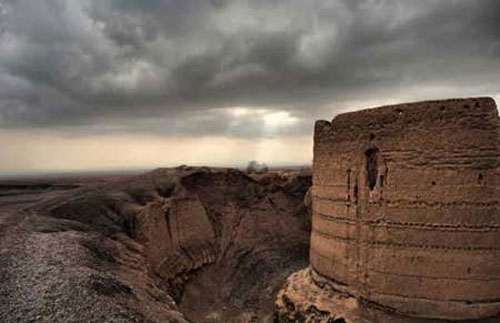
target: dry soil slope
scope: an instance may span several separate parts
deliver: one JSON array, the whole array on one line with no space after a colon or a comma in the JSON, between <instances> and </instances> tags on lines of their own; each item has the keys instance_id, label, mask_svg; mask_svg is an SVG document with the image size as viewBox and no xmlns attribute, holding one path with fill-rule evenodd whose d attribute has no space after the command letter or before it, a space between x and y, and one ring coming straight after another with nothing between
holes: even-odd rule
<instances>
[{"instance_id":1,"label":"dry soil slope","mask_svg":"<svg viewBox=\"0 0 500 323\"><path fill-rule=\"evenodd\" d=\"M272 175L255 180L236 170L182 167L174 169L161 169L142 175L51 195L29 207L16 209L16 223L5 230L0 241L0 322L164 322L263 321L271 319L273 296L286 276L292 271L307 264L308 237L309 233L304 221L305 211L302 199L310 184L310 174Z\"/></svg>"}]
</instances>

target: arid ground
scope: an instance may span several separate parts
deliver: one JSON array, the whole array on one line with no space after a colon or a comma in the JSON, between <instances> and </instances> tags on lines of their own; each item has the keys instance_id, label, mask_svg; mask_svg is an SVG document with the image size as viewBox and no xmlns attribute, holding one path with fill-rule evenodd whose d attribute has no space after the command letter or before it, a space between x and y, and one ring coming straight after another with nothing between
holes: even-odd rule
<instances>
[{"instance_id":1,"label":"arid ground","mask_svg":"<svg viewBox=\"0 0 500 323\"><path fill-rule=\"evenodd\" d=\"M172 169L160 169L140 175L4 180L0 182L0 322L271 322L273 318L273 299L288 275L308 264L309 235L308 212L302 200L311 183L310 173L302 171L278 171L249 176L240 170L181 167Z\"/></svg>"}]
</instances>

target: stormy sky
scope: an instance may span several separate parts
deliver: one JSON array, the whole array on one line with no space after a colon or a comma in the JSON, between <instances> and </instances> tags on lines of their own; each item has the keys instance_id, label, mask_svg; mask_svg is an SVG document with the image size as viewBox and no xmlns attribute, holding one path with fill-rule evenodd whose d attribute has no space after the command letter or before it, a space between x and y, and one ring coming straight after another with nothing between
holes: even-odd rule
<instances>
[{"instance_id":1,"label":"stormy sky","mask_svg":"<svg viewBox=\"0 0 500 323\"><path fill-rule=\"evenodd\" d=\"M391 103L453 97L484 96L500 97L500 1L496 0L121 0L0 0L0 174L47 171L169 166L186 163L200 165L242 165L253 159L272 164L308 164L312 157L312 128L315 119L330 119L337 113Z\"/></svg>"}]
</instances>

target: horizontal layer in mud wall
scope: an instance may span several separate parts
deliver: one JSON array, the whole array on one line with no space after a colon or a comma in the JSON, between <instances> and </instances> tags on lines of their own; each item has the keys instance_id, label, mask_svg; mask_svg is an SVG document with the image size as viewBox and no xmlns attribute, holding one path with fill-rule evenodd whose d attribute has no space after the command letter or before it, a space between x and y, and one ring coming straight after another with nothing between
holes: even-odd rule
<instances>
[{"instance_id":1,"label":"horizontal layer in mud wall","mask_svg":"<svg viewBox=\"0 0 500 323\"><path fill-rule=\"evenodd\" d=\"M498 114L494 101L488 98L477 98L427 102L390 106L338 115L332 122L318 121L315 128L313 183L313 225L310 254L311 264L314 270L351 294L363 299L380 304L409 316L452 319L470 319L496 315L500 310L500 186L499 159L500 155Z\"/></svg>"}]
</instances>

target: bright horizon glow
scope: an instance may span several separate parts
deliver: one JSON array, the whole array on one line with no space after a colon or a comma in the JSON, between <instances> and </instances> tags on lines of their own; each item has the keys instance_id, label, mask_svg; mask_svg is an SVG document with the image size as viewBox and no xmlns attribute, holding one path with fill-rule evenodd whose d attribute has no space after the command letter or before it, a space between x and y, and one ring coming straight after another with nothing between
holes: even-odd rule
<instances>
[{"instance_id":1,"label":"bright horizon glow","mask_svg":"<svg viewBox=\"0 0 500 323\"><path fill-rule=\"evenodd\" d=\"M249 161L253 160L273 166L310 165L312 161L313 136L272 136L274 132L296 126L301 120L287 111L245 107L232 107L213 109L230 115L236 128L244 121L261 124L263 131L262 136L253 138L226 136L179 137L165 137L150 135L127 134L79 136L68 136L56 131L40 130L0 130L0 141L2 145L2 163L0 163L0 176L46 173L71 172L87 172L109 170L151 169L161 167L173 167L184 164L196 166L244 167ZM385 104L394 104L401 101L393 98L386 101L367 102L359 101L349 103L353 108L336 110L340 113L358 110L362 107L367 108ZM490 95L499 105L500 95ZM326 120L331 120L336 114L332 112L331 117Z\"/></svg>"},{"instance_id":2,"label":"bright horizon glow","mask_svg":"<svg viewBox=\"0 0 500 323\"><path fill-rule=\"evenodd\" d=\"M274 129L283 126L292 126L298 122L298 118L291 116L289 112L283 111L278 111L280 112L276 112L268 113L263 117L265 126L271 129Z\"/></svg>"},{"instance_id":3,"label":"bright horizon glow","mask_svg":"<svg viewBox=\"0 0 500 323\"><path fill-rule=\"evenodd\" d=\"M150 136L134 136L126 135L82 137L62 137L54 133L40 132L27 132L0 132L0 142L9 143L2 148L3 155L0 167L0 175L55 172L64 171L97 171L105 169L144 169L162 167L174 167L182 164L195 165L238 167L244 166L251 160L257 160L272 166L310 164L312 156L312 139L307 136L288 138L264 138L258 139L215 137L191 138L165 138Z\"/></svg>"}]
</instances>

